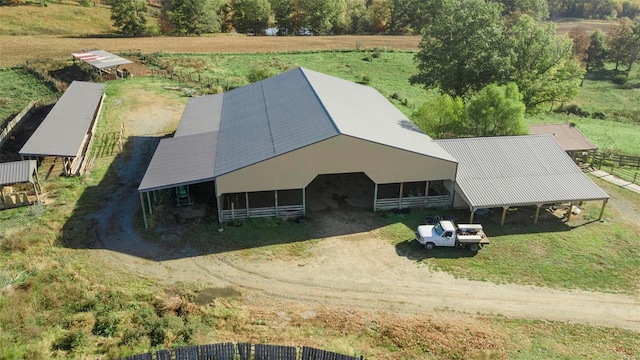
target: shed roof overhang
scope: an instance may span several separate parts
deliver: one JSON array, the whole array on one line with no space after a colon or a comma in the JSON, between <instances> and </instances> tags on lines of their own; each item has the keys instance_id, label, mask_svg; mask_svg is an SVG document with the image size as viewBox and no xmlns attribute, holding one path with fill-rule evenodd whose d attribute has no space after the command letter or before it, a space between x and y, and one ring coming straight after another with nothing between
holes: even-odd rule
<instances>
[{"instance_id":1,"label":"shed roof overhang","mask_svg":"<svg viewBox=\"0 0 640 360\"><path fill-rule=\"evenodd\" d=\"M24 160L20 161L0 163L0 186L27 183L34 183L33 175L37 168L37 160Z\"/></svg>"}]
</instances>

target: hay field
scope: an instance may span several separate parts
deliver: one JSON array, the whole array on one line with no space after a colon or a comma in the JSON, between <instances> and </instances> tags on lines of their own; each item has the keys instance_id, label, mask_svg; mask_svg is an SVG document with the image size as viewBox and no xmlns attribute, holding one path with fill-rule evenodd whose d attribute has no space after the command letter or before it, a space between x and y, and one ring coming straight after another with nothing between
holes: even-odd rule
<instances>
[{"instance_id":1,"label":"hay field","mask_svg":"<svg viewBox=\"0 0 640 360\"><path fill-rule=\"evenodd\" d=\"M28 59L43 58L70 58L71 53L83 50L98 49L114 52L130 50L139 50L144 53L162 52L175 53L252 53L285 52L318 50L367 48L381 47L402 50L417 50L417 46L420 40L420 36L389 36L365 35L289 37L250 37L242 35L225 35L218 35L195 37L155 37L133 38L91 38L48 36L44 35L36 36L0 36L0 67L22 64Z\"/></svg>"}]
</instances>

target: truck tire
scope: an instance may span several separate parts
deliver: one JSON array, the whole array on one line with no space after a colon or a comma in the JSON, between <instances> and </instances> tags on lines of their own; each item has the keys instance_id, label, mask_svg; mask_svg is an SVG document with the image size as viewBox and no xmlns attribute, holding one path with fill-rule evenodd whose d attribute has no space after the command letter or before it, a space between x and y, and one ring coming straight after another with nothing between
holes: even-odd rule
<instances>
[{"instance_id":1,"label":"truck tire","mask_svg":"<svg viewBox=\"0 0 640 360\"><path fill-rule=\"evenodd\" d=\"M479 251L479 245L477 244L470 244L469 243L468 248L471 252L475 252L474 253Z\"/></svg>"},{"instance_id":2,"label":"truck tire","mask_svg":"<svg viewBox=\"0 0 640 360\"><path fill-rule=\"evenodd\" d=\"M435 244L431 242L426 242L424 246L426 250L431 250L435 248Z\"/></svg>"}]
</instances>

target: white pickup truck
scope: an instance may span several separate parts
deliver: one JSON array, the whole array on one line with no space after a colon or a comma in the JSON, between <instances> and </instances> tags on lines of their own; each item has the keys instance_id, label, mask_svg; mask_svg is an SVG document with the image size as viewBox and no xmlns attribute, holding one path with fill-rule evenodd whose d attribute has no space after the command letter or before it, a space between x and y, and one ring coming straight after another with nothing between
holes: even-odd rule
<instances>
[{"instance_id":1,"label":"white pickup truck","mask_svg":"<svg viewBox=\"0 0 640 360\"><path fill-rule=\"evenodd\" d=\"M416 237L417 241L421 244L428 250L430 250L437 246L446 247L464 247L473 252L477 252L481 247L490 243L483 231L482 225L478 224L462 224L456 225L453 221L447 220L440 220L434 225L421 225L417 227Z\"/></svg>"}]
</instances>

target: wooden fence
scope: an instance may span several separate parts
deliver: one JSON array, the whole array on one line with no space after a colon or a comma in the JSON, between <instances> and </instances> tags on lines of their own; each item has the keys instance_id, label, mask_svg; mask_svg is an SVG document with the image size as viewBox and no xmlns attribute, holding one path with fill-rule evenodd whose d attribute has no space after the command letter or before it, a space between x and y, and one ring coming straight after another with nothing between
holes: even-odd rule
<instances>
[{"instance_id":1,"label":"wooden fence","mask_svg":"<svg viewBox=\"0 0 640 360\"><path fill-rule=\"evenodd\" d=\"M632 167L640 170L640 157L633 156L619 155L610 154L602 153L598 153L593 155L591 162L593 167L600 169L604 166L609 165L609 166L614 165L617 167Z\"/></svg>"},{"instance_id":2,"label":"wooden fence","mask_svg":"<svg viewBox=\"0 0 640 360\"><path fill-rule=\"evenodd\" d=\"M289 346L243 343L238 343L237 346L230 342L214 344L182 347L171 350L159 350L154 353L147 353L130 356L125 358L125 360L208 360L212 359L219 360L329 360L364 360L363 356L356 357L336 353L309 347L302 347L301 352L296 346Z\"/></svg>"},{"instance_id":3,"label":"wooden fence","mask_svg":"<svg viewBox=\"0 0 640 360\"><path fill-rule=\"evenodd\" d=\"M377 199L374 210L384 210L403 209L414 208L437 207L448 207L450 204L450 195L440 195L438 196L428 196L425 198L424 196L416 197L401 197Z\"/></svg>"},{"instance_id":4,"label":"wooden fence","mask_svg":"<svg viewBox=\"0 0 640 360\"><path fill-rule=\"evenodd\" d=\"M227 92L235 87L227 82L221 82L220 79L204 75L198 73L184 72L181 70L175 71L160 69L150 69L151 75L172 80L190 87L203 89L210 89L209 92L213 93Z\"/></svg>"},{"instance_id":5,"label":"wooden fence","mask_svg":"<svg viewBox=\"0 0 640 360\"><path fill-rule=\"evenodd\" d=\"M640 157L621 155L606 154L600 153L602 154L594 154L591 162L591 166L600 170L606 171L610 174L635 184L640 184L640 178L638 175L640 172Z\"/></svg>"},{"instance_id":6,"label":"wooden fence","mask_svg":"<svg viewBox=\"0 0 640 360\"><path fill-rule=\"evenodd\" d=\"M245 208L226 210L222 210L221 218L223 222L251 218L270 218L272 217L289 218L299 217L304 215L304 205L282 205L284 206L272 207L251 208L247 209Z\"/></svg>"}]
</instances>

